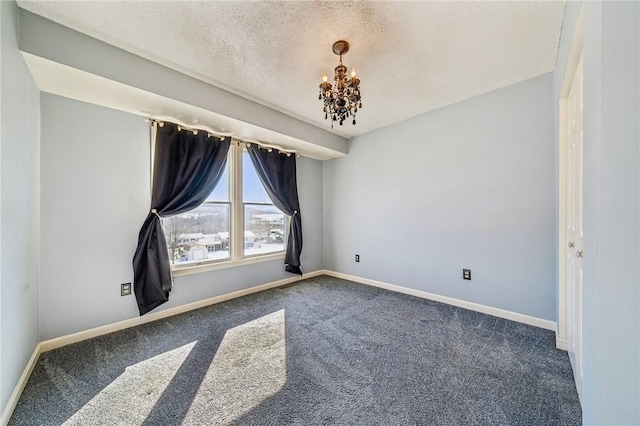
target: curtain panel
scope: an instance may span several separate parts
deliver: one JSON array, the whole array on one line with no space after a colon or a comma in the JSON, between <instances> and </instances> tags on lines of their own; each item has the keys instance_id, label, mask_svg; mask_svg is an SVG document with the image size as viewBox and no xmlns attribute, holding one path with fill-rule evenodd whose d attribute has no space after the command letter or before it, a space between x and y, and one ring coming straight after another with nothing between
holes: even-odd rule
<instances>
[{"instance_id":1,"label":"curtain panel","mask_svg":"<svg viewBox=\"0 0 640 426\"><path fill-rule=\"evenodd\" d=\"M273 204L291 218L285 258L286 271L297 274L302 275L300 260L303 242L302 231L302 222L297 187L296 164L296 156L283 153L273 150L261 149L257 144L250 144L247 149L258 176Z\"/></svg>"},{"instance_id":2,"label":"curtain panel","mask_svg":"<svg viewBox=\"0 0 640 426\"><path fill-rule=\"evenodd\" d=\"M157 128L155 148L151 204L151 210L143 224L138 237L138 245L133 259L134 279L134 289L140 314L145 314L169 300L169 294L173 284L170 261L165 237L160 219L184 213L201 205L211 193L223 175L231 142L230 136L223 139L211 137L204 131L199 131L195 134L188 130L181 130L174 123L167 123Z\"/></svg>"}]
</instances>

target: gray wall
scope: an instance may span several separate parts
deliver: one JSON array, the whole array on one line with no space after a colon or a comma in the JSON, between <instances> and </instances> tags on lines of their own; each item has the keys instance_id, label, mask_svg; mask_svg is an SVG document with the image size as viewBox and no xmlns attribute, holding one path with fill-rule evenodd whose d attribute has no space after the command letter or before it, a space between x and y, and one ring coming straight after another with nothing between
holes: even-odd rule
<instances>
[{"instance_id":1,"label":"gray wall","mask_svg":"<svg viewBox=\"0 0 640 426\"><path fill-rule=\"evenodd\" d=\"M41 144L41 309L41 340L83 330L133 316L135 309L134 297L119 297L119 284L132 281L131 260L135 251L138 230L150 205L149 126L140 117L42 93L41 98L42 139Z\"/></svg>"},{"instance_id":2,"label":"gray wall","mask_svg":"<svg viewBox=\"0 0 640 426\"><path fill-rule=\"evenodd\" d=\"M41 97L42 130L41 197L42 256L41 313L41 340L48 339L137 316L135 297L120 297L119 283L132 281L131 260L135 251L139 229L148 212L150 200L149 173L149 127L141 117L45 93ZM278 260L176 278L170 301L156 310L161 310L292 276L284 271L283 260ZM298 162L298 181L305 239L301 262L305 272L322 269L322 162L301 157Z\"/></svg>"},{"instance_id":3,"label":"gray wall","mask_svg":"<svg viewBox=\"0 0 640 426\"><path fill-rule=\"evenodd\" d=\"M584 245L583 318L583 419L585 424L640 424L640 276L638 271L640 255L640 179L639 120L640 4L636 2L585 2L584 7ZM556 71L556 102L567 63L566 56L571 45L580 5L568 2Z\"/></svg>"},{"instance_id":4,"label":"gray wall","mask_svg":"<svg viewBox=\"0 0 640 426\"><path fill-rule=\"evenodd\" d=\"M299 160L299 181L305 236L302 264L307 273L321 267L553 320L556 316L556 190L555 177L557 100L580 3L568 2L556 72L510 86L353 139L349 156L323 163L303 158ZM149 200L148 126L138 117L45 94L39 102L37 90L16 47L16 7L14 2L0 2L2 49L1 177L0 184L1 371L0 398L2 408L38 341L137 316L134 297L119 297L119 283L131 281L131 263L138 229L147 212ZM638 266L640 255L640 167L638 107L639 4L631 3L585 3L585 230L584 363L583 403L585 424L640 424L640 304ZM276 261L177 278L170 300L160 310L289 276ZM460 268L472 268L473 281L462 281ZM358 265L352 261L355 252L363 257ZM40 156L40 113L43 136Z\"/></svg>"},{"instance_id":5,"label":"gray wall","mask_svg":"<svg viewBox=\"0 0 640 426\"><path fill-rule=\"evenodd\" d=\"M222 115L259 128L272 130L281 134L297 138L336 152L346 152L346 139L329 131L326 127L319 127L294 118L283 113L174 70L147 59L63 26L54 22L21 9L20 14L20 46L21 50L46 59L151 93ZM179 109L172 111L157 110L152 107L152 113L182 116ZM129 105L133 111L140 111L141 105ZM229 123L221 126L229 130ZM188 110L182 114L189 114Z\"/></svg>"},{"instance_id":6,"label":"gray wall","mask_svg":"<svg viewBox=\"0 0 640 426\"><path fill-rule=\"evenodd\" d=\"M2 93L0 153L1 165L0 192L1 196L0 223L1 246L0 267L1 291L0 384L0 410L4 410L10 395L39 340L38 317L38 173L40 128L39 93L17 47L17 7L15 3L2 1L0 7L2 55L1 60Z\"/></svg>"},{"instance_id":7,"label":"gray wall","mask_svg":"<svg viewBox=\"0 0 640 426\"><path fill-rule=\"evenodd\" d=\"M549 320L556 319L555 262L555 155L552 74L547 74L434 111L353 139L348 156L324 162L324 261L327 269L482 304ZM462 281L462 268L472 269L472 281ZM361 263L354 263L355 253L361 254Z\"/></svg>"}]
</instances>

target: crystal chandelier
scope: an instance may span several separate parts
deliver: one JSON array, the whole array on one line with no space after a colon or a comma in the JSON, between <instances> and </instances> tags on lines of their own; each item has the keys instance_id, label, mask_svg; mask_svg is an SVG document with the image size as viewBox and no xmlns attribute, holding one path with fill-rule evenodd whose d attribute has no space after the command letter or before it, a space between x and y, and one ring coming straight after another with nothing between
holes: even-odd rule
<instances>
[{"instance_id":1,"label":"crystal chandelier","mask_svg":"<svg viewBox=\"0 0 640 426\"><path fill-rule=\"evenodd\" d=\"M356 123L356 115L358 108L362 108L361 98L359 85L360 81L356 76L356 71L353 67L351 73L351 78L347 78L347 68L342 62L342 55L347 53L349 49L349 42L340 39L333 44L333 52L340 57L340 63L335 69L334 86L328 82L327 72L323 73L323 81L319 86L319 100L322 100L324 104L325 119L331 118L331 125L333 129L333 122L337 120L341 126L345 120L351 117L354 126Z\"/></svg>"}]
</instances>

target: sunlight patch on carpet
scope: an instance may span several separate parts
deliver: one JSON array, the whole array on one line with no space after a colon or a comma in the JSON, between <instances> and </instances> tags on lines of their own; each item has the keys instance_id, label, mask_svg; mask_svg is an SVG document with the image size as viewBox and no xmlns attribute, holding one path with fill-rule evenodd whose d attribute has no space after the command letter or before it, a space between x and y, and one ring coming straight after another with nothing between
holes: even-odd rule
<instances>
[{"instance_id":1,"label":"sunlight patch on carpet","mask_svg":"<svg viewBox=\"0 0 640 426\"><path fill-rule=\"evenodd\" d=\"M184 420L183 424L228 424L236 420L282 389L286 382L286 350L285 327L285 310L280 310L233 328L227 331L205 376Z\"/></svg>"},{"instance_id":2,"label":"sunlight patch on carpet","mask_svg":"<svg viewBox=\"0 0 640 426\"><path fill-rule=\"evenodd\" d=\"M124 372L87 403L64 423L64 425L89 424L125 424L129 425L142 424L153 408L197 342L195 341L170 351L165 352L126 368ZM118 406L113 406L116 400Z\"/></svg>"}]
</instances>

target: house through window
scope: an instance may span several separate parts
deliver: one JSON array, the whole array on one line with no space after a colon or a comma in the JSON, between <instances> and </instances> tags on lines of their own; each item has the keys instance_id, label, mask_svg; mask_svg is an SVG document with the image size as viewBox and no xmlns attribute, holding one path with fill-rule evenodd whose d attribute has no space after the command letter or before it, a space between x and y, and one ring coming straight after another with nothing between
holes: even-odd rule
<instances>
[{"instance_id":1,"label":"house through window","mask_svg":"<svg viewBox=\"0 0 640 426\"><path fill-rule=\"evenodd\" d=\"M220 182L202 205L188 212L168 218L162 219L170 259L175 268L181 268L209 263L255 257L277 253L284 253L288 218L274 206L260 181L250 158L243 144L237 145L233 144L230 149L226 168Z\"/></svg>"}]
</instances>

